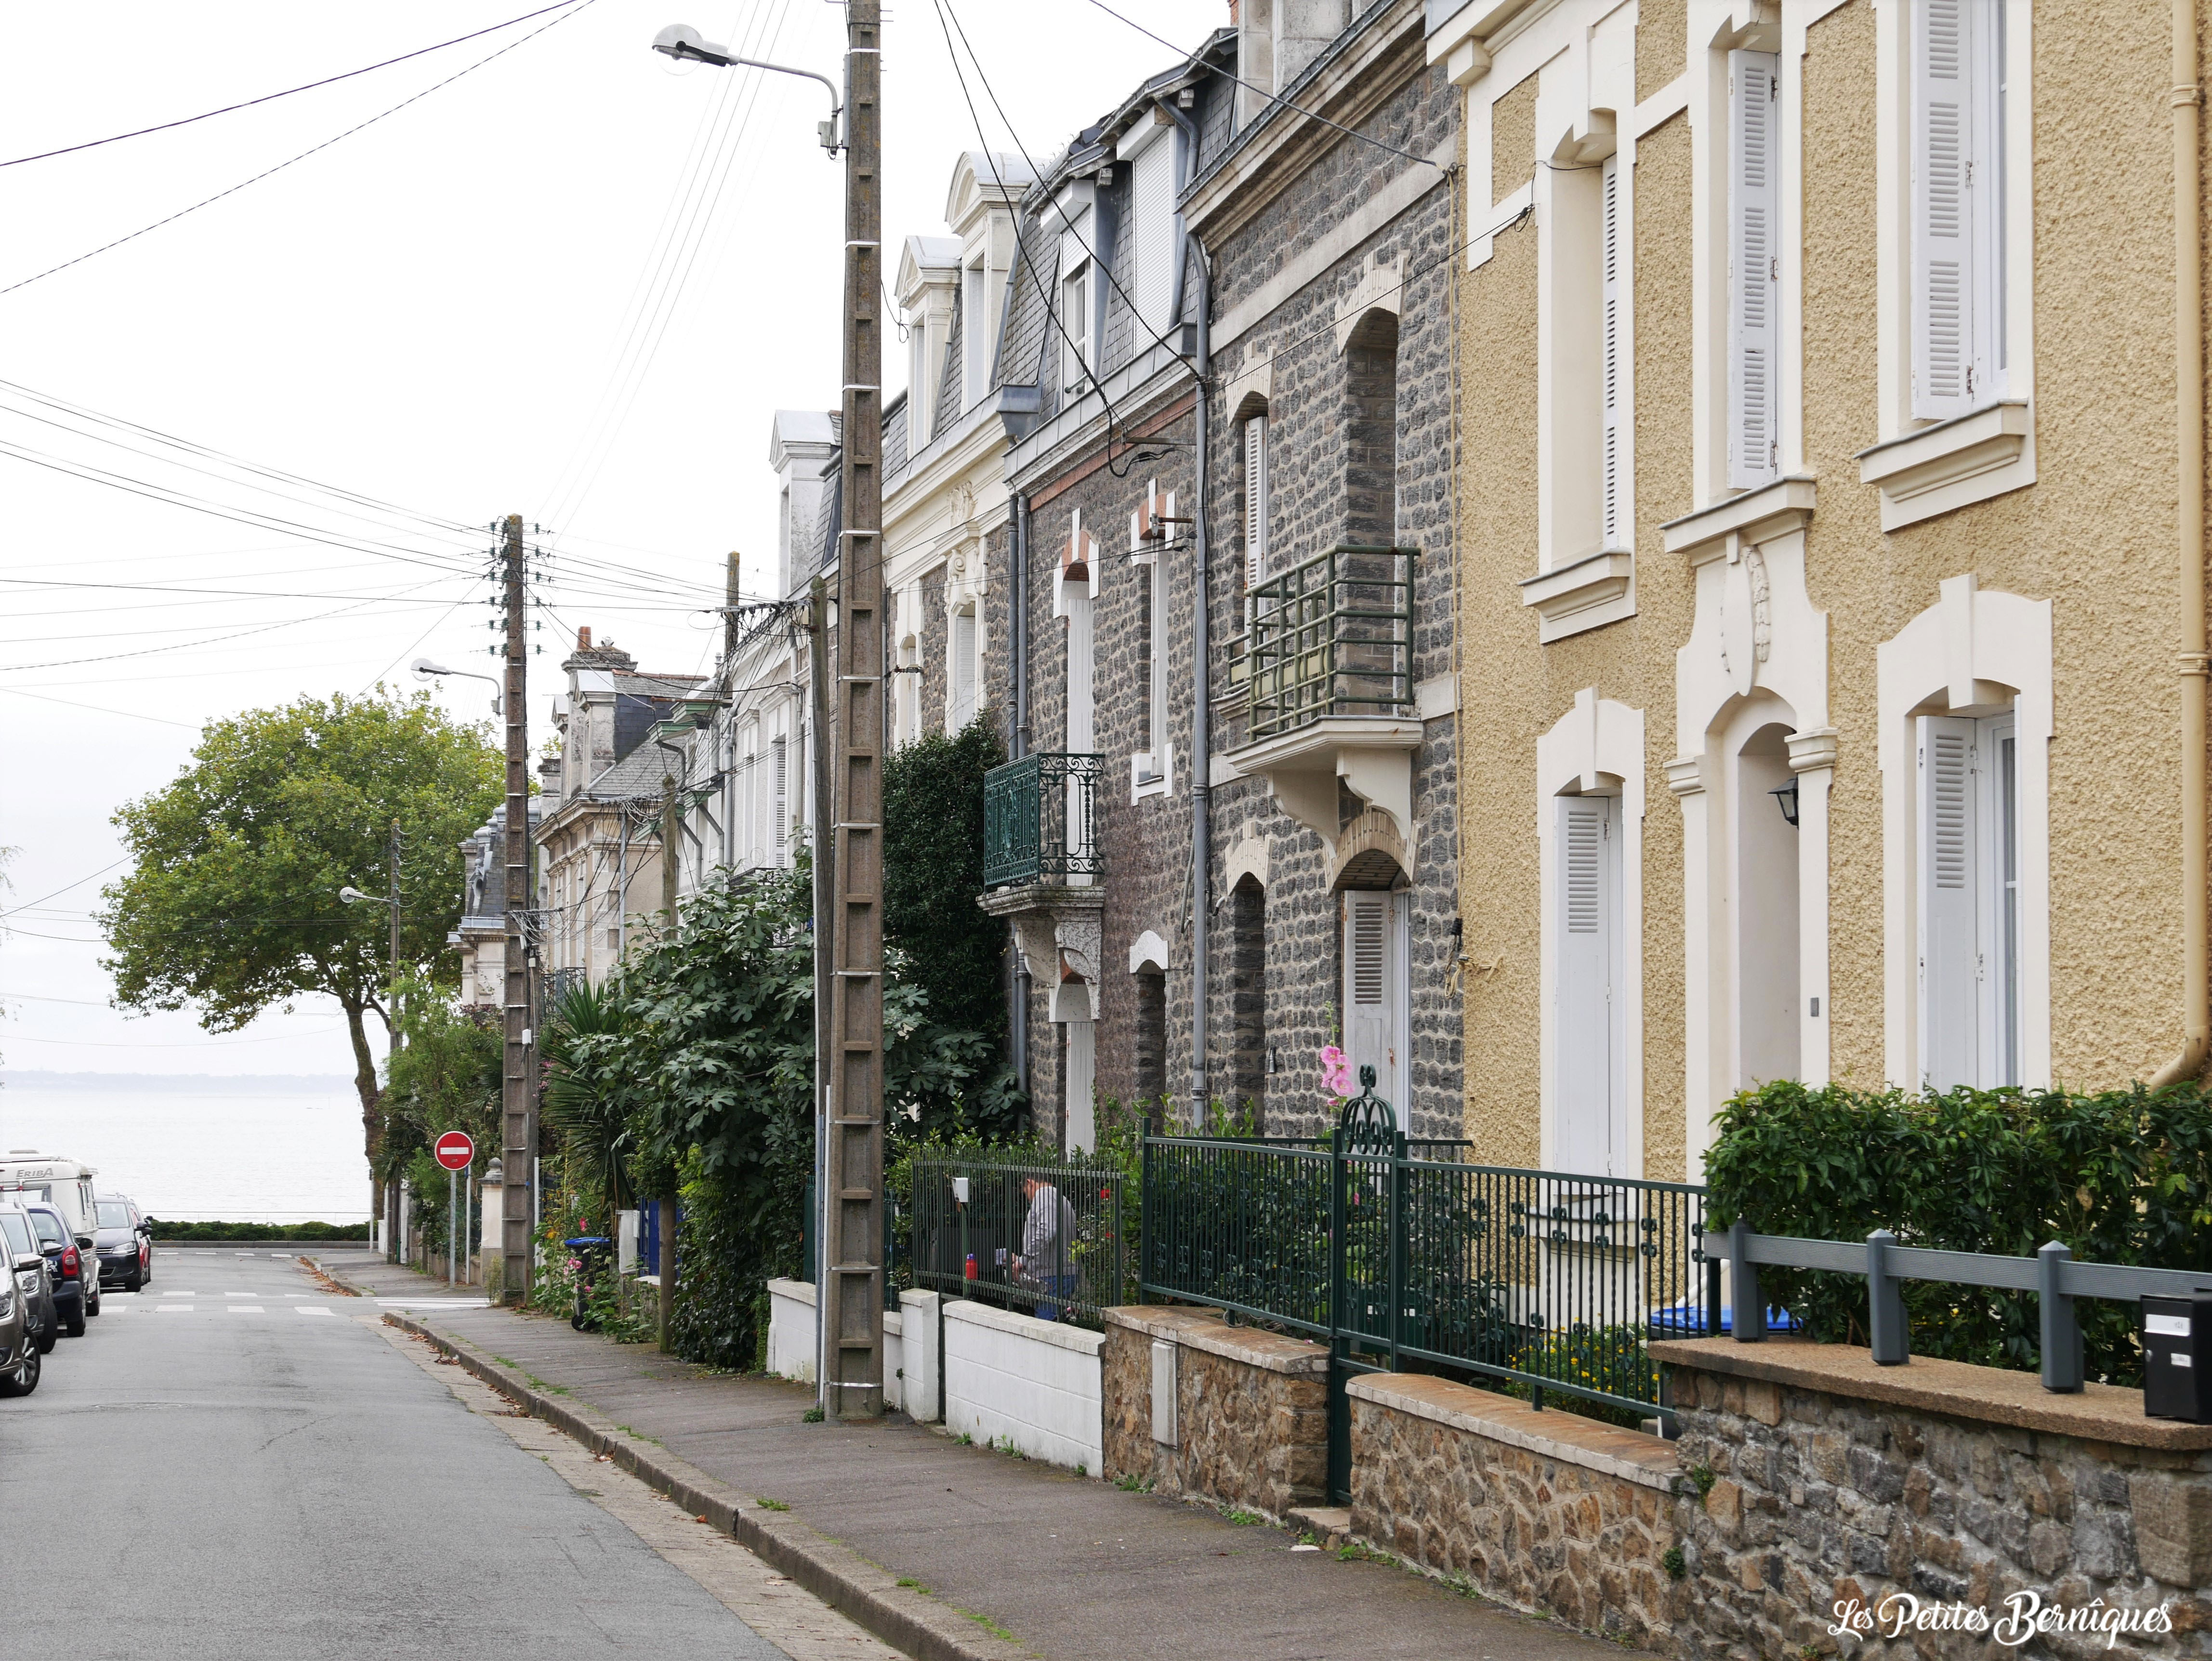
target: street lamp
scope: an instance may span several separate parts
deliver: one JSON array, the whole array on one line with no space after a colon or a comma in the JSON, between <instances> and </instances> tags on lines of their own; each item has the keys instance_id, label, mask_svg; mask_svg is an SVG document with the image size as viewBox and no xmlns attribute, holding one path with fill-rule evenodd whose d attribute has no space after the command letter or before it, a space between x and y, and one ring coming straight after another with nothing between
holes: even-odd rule
<instances>
[{"instance_id":1,"label":"street lamp","mask_svg":"<svg viewBox=\"0 0 2212 1661\"><path fill-rule=\"evenodd\" d=\"M456 676L488 681L495 686L491 705L492 713L496 716L503 712L500 679L472 672L459 671L445 666L427 657L418 657L412 665L412 670L417 678L425 679L434 677Z\"/></svg>"},{"instance_id":2,"label":"street lamp","mask_svg":"<svg viewBox=\"0 0 2212 1661\"><path fill-rule=\"evenodd\" d=\"M838 136L838 119L843 110L836 84L816 72L735 55L724 47L704 40L694 27L678 23L663 29L654 39L651 48L679 64L698 63L717 67L749 66L815 79L827 88L833 101L830 120L817 125L820 143L834 161L842 148Z\"/></svg>"}]
</instances>

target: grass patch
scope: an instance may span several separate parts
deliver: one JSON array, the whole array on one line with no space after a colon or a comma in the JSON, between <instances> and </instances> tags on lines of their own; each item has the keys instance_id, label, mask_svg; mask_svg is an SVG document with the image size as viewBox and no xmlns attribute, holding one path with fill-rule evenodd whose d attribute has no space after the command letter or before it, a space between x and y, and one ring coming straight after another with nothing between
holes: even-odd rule
<instances>
[{"instance_id":1,"label":"grass patch","mask_svg":"<svg viewBox=\"0 0 2212 1661\"><path fill-rule=\"evenodd\" d=\"M1239 1507L1230 1506L1222 1508L1221 1513L1227 1521L1233 1524L1243 1526L1255 1525L1263 1523L1265 1519L1258 1513Z\"/></svg>"},{"instance_id":2,"label":"grass patch","mask_svg":"<svg viewBox=\"0 0 2212 1661\"><path fill-rule=\"evenodd\" d=\"M553 1384L526 1372L523 1376L527 1383L534 1389L544 1393L565 1396L571 1393L567 1388Z\"/></svg>"},{"instance_id":3,"label":"grass patch","mask_svg":"<svg viewBox=\"0 0 2212 1661\"><path fill-rule=\"evenodd\" d=\"M520 1371L520 1364L512 1359L494 1354L491 1359L501 1365L517 1371Z\"/></svg>"},{"instance_id":4,"label":"grass patch","mask_svg":"<svg viewBox=\"0 0 2212 1661\"><path fill-rule=\"evenodd\" d=\"M651 1444L657 1446L665 1446L661 1439L637 1432L632 1427L623 1424L617 1424L616 1428L633 1439Z\"/></svg>"},{"instance_id":5,"label":"grass patch","mask_svg":"<svg viewBox=\"0 0 2212 1661\"><path fill-rule=\"evenodd\" d=\"M969 1446L973 1445L973 1439L970 1433L963 1431L959 1433L955 1439L957 1445L963 1446Z\"/></svg>"},{"instance_id":6,"label":"grass patch","mask_svg":"<svg viewBox=\"0 0 2212 1661\"><path fill-rule=\"evenodd\" d=\"M926 1596L933 1596L932 1589L918 1579L909 1576L902 1576L898 1578L896 1583L899 1587L917 1591Z\"/></svg>"},{"instance_id":7,"label":"grass patch","mask_svg":"<svg viewBox=\"0 0 2212 1661\"><path fill-rule=\"evenodd\" d=\"M1011 1643L1019 1642L1012 1632L985 1615L963 1609L957 1609L956 1612L974 1621L1000 1640Z\"/></svg>"},{"instance_id":8,"label":"grass patch","mask_svg":"<svg viewBox=\"0 0 2212 1661\"><path fill-rule=\"evenodd\" d=\"M826 1415L823 1409L818 1405L806 1409L802 1416L803 1422L812 1424L824 1422Z\"/></svg>"},{"instance_id":9,"label":"grass patch","mask_svg":"<svg viewBox=\"0 0 2212 1661\"><path fill-rule=\"evenodd\" d=\"M1354 1541L1338 1549L1334 1555L1339 1561L1369 1561L1392 1567L1402 1567L1396 1557Z\"/></svg>"},{"instance_id":10,"label":"grass patch","mask_svg":"<svg viewBox=\"0 0 2212 1661\"><path fill-rule=\"evenodd\" d=\"M1122 1492L1140 1493L1152 1493L1155 1486L1154 1479L1150 1476L1141 1476L1131 1472L1115 1479L1115 1486Z\"/></svg>"},{"instance_id":11,"label":"grass patch","mask_svg":"<svg viewBox=\"0 0 2212 1661\"><path fill-rule=\"evenodd\" d=\"M786 1502L763 1496L756 1496L756 1503L760 1508L774 1512L788 1512L792 1507Z\"/></svg>"},{"instance_id":12,"label":"grass patch","mask_svg":"<svg viewBox=\"0 0 2212 1661\"><path fill-rule=\"evenodd\" d=\"M1717 1474L1710 1465L1701 1464L1690 1469L1686 1474L1697 1490L1699 1505L1703 1506L1717 1481Z\"/></svg>"},{"instance_id":13,"label":"grass patch","mask_svg":"<svg viewBox=\"0 0 2212 1661\"><path fill-rule=\"evenodd\" d=\"M990 1445L994 1451L1019 1460L1026 1461L1029 1456L1016 1445L1009 1434L997 1439Z\"/></svg>"}]
</instances>

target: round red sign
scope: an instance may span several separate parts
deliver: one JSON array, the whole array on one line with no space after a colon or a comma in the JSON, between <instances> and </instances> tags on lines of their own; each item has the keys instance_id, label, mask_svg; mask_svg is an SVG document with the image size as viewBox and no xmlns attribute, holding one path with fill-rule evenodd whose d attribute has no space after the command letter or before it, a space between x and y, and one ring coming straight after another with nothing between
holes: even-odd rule
<instances>
[{"instance_id":1,"label":"round red sign","mask_svg":"<svg viewBox=\"0 0 2212 1661\"><path fill-rule=\"evenodd\" d=\"M474 1147L471 1139L463 1132L447 1132L438 1139L434 1147L434 1153L439 1164L448 1170L458 1171L467 1168L473 1162Z\"/></svg>"}]
</instances>

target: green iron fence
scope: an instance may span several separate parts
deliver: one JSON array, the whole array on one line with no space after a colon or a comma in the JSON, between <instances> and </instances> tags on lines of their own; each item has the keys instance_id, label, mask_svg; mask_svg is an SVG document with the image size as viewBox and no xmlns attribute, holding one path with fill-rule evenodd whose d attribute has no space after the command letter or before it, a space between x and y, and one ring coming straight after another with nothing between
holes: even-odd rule
<instances>
[{"instance_id":1,"label":"green iron fence","mask_svg":"<svg viewBox=\"0 0 2212 1661\"><path fill-rule=\"evenodd\" d=\"M1020 884L1068 881L1071 878L1097 876L1102 868L1094 837L1093 790L1103 762L1098 754L1036 752L988 770L985 779L985 885L987 889Z\"/></svg>"},{"instance_id":2,"label":"green iron fence","mask_svg":"<svg viewBox=\"0 0 2212 1661\"><path fill-rule=\"evenodd\" d=\"M1245 659L1250 682L1250 736L1255 740L1274 736L1331 715L1396 716L1410 713L1413 702L1410 606L1416 549L1346 545L1333 548L1256 586L1251 592Z\"/></svg>"},{"instance_id":3,"label":"green iron fence","mask_svg":"<svg viewBox=\"0 0 2212 1661\"><path fill-rule=\"evenodd\" d=\"M1211 1305L1328 1342L1331 1348L1331 1493L1343 1493L1350 1473L1345 1380L1356 1373L1414 1368L1492 1379L1543 1408L1547 1395L1572 1396L1618 1420L1668 1415L1647 1340L1723 1330L1718 1239L1707 1250L1704 1189L1694 1185L1459 1163L1461 1144L1410 1144L1363 1068L1366 1092L1346 1104L1329 1146L1176 1137L1147 1138L1144 1143L1142 1293Z\"/></svg>"},{"instance_id":4,"label":"green iron fence","mask_svg":"<svg viewBox=\"0 0 2212 1661\"><path fill-rule=\"evenodd\" d=\"M1124 1174L1117 1168L1010 1157L964 1156L914 1160L910 1207L912 1248L908 1262L914 1286L1094 1328L1102 1326L1101 1309L1136 1301L1127 1227L1136 1220L1124 1214Z\"/></svg>"}]
</instances>

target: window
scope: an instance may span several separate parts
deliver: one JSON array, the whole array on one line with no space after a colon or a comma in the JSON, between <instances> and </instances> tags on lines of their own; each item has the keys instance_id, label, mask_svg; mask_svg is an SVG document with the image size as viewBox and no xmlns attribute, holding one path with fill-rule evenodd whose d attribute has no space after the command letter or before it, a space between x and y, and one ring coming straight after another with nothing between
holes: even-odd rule
<instances>
[{"instance_id":1,"label":"window","mask_svg":"<svg viewBox=\"0 0 2212 1661\"><path fill-rule=\"evenodd\" d=\"M1364 316L1348 335L1345 353L1346 369L1346 541L1374 546L1389 546L1395 542L1397 522L1397 356L1399 319L1395 313L1377 308Z\"/></svg>"},{"instance_id":2,"label":"window","mask_svg":"<svg viewBox=\"0 0 2212 1661\"><path fill-rule=\"evenodd\" d=\"M771 742L771 783L772 842L775 864L781 868L786 864L790 818L788 791L787 745L785 736L778 735Z\"/></svg>"},{"instance_id":3,"label":"window","mask_svg":"<svg viewBox=\"0 0 2212 1661\"><path fill-rule=\"evenodd\" d=\"M957 733L973 719L976 708L976 618L973 607L954 613L950 621L950 694L947 701L946 724L948 731Z\"/></svg>"},{"instance_id":4,"label":"window","mask_svg":"<svg viewBox=\"0 0 2212 1661\"><path fill-rule=\"evenodd\" d=\"M1376 1068L1376 1092L1398 1110L1401 1124L1408 1122L1405 1068L1407 1000L1405 995L1410 896L1385 891L1347 890L1343 894L1342 945L1345 1046L1357 1081L1361 1065Z\"/></svg>"},{"instance_id":5,"label":"window","mask_svg":"<svg viewBox=\"0 0 2212 1661\"><path fill-rule=\"evenodd\" d=\"M1603 161L1600 183L1601 344L1600 441L1601 548L1610 549L1622 545L1621 434L1622 399L1620 273L1620 232L1618 155Z\"/></svg>"},{"instance_id":6,"label":"window","mask_svg":"<svg viewBox=\"0 0 2212 1661\"><path fill-rule=\"evenodd\" d=\"M974 407L984 397L989 376L993 331L990 326L987 276L984 257L979 252L975 263L963 268L962 332L963 366L963 410Z\"/></svg>"},{"instance_id":7,"label":"window","mask_svg":"<svg viewBox=\"0 0 2212 1661\"><path fill-rule=\"evenodd\" d=\"M1614 798L1596 795L1559 796L1555 830L1557 839L1555 1040L1557 1047L1553 1165L1558 1170L1577 1174L1613 1175L1619 1040L1616 989L1620 969L1620 842Z\"/></svg>"},{"instance_id":8,"label":"window","mask_svg":"<svg viewBox=\"0 0 2212 1661\"><path fill-rule=\"evenodd\" d=\"M1155 128L1158 136L1136 155L1132 164L1130 210L1134 247L1133 300L1141 327L1140 335L1165 332L1173 298L1175 235L1175 145L1172 128ZM1138 350L1152 344L1140 338Z\"/></svg>"},{"instance_id":9,"label":"window","mask_svg":"<svg viewBox=\"0 0 2212 1661\"><path fill-rule=\"evenodd\" d=\"M1924 1083L1941 1091L1964 1085L1989 1089L2020 1081L2020 869L2018 837L2018 761L2014 718L2009 714L1990 718L1923 716L1917 721L1922 1062Z\"/></svg>"},{"instance_id":10,"label":"window","mask_svg":"<svg viewBox=\"0 0 2212 1661\"><path fill-rule=\"evenodd\" d=\"M1911 103L1912 416L1939 421L1966 413L2004 394L2002 226L2003 5L1987 0L1919 0L1911 13Z\"/></svg>"},{"instance_id":11,"label":"window","mask_svg":"<svg viewBox=\"0 0 2212 1661\"><path fill-rule=\"evenodd\" d=\"M1244 484L1244 529L1246 546L1246 571L1248 589L1257 586L1267 575L1267 545L1269 512L1267 459L1267 417L1263 413L1249 417L1243 424Z\"/></svg>"},{"instance_id":12,"label":"window","mask_svg":"<svg viewBox=\"0 0 2212 1661\"><path fill-rule=\"evenodd\" d=\"M1248 873L1231 890L1229 909L1229 989L1231 1037L1229 1083L1232 1102L1239 1108L1250 1110L1255 1124L1264 1129L1266 1068L1267 1035L1265 964L1266 891L1256 879ZM1403 1123L1404 1103L1395 1103Z\"/></svg>"},{"instance_id":13,"label":"window","mask_svg":"<svg viewBox=\"0 0 2212 1661\"><path fill-rule=\"evenodd\" d=\"M1729 53L1730 117L1729 210L1729 484L1735 489L1753 489L1776 477L1778 471L1778 390L1776 381L1780 274L1777 182L1780 159L1777 133L1778 61L1774 54L1740 51Z\"/></svg>"},{"instance_id":14,"label":"window","mask_svg":"<svg viewBox=\"0 0 2212 1661\"><path fill-rule=\"evenodd\" d=\"M1091 349L1089 294L1091 284L1091 266L1087 259L1078 265L1062 283L1061 305L1061 382L1064 394L1082 390L1088 381L1091 358Z\"/></svg>"}]
</instances>

